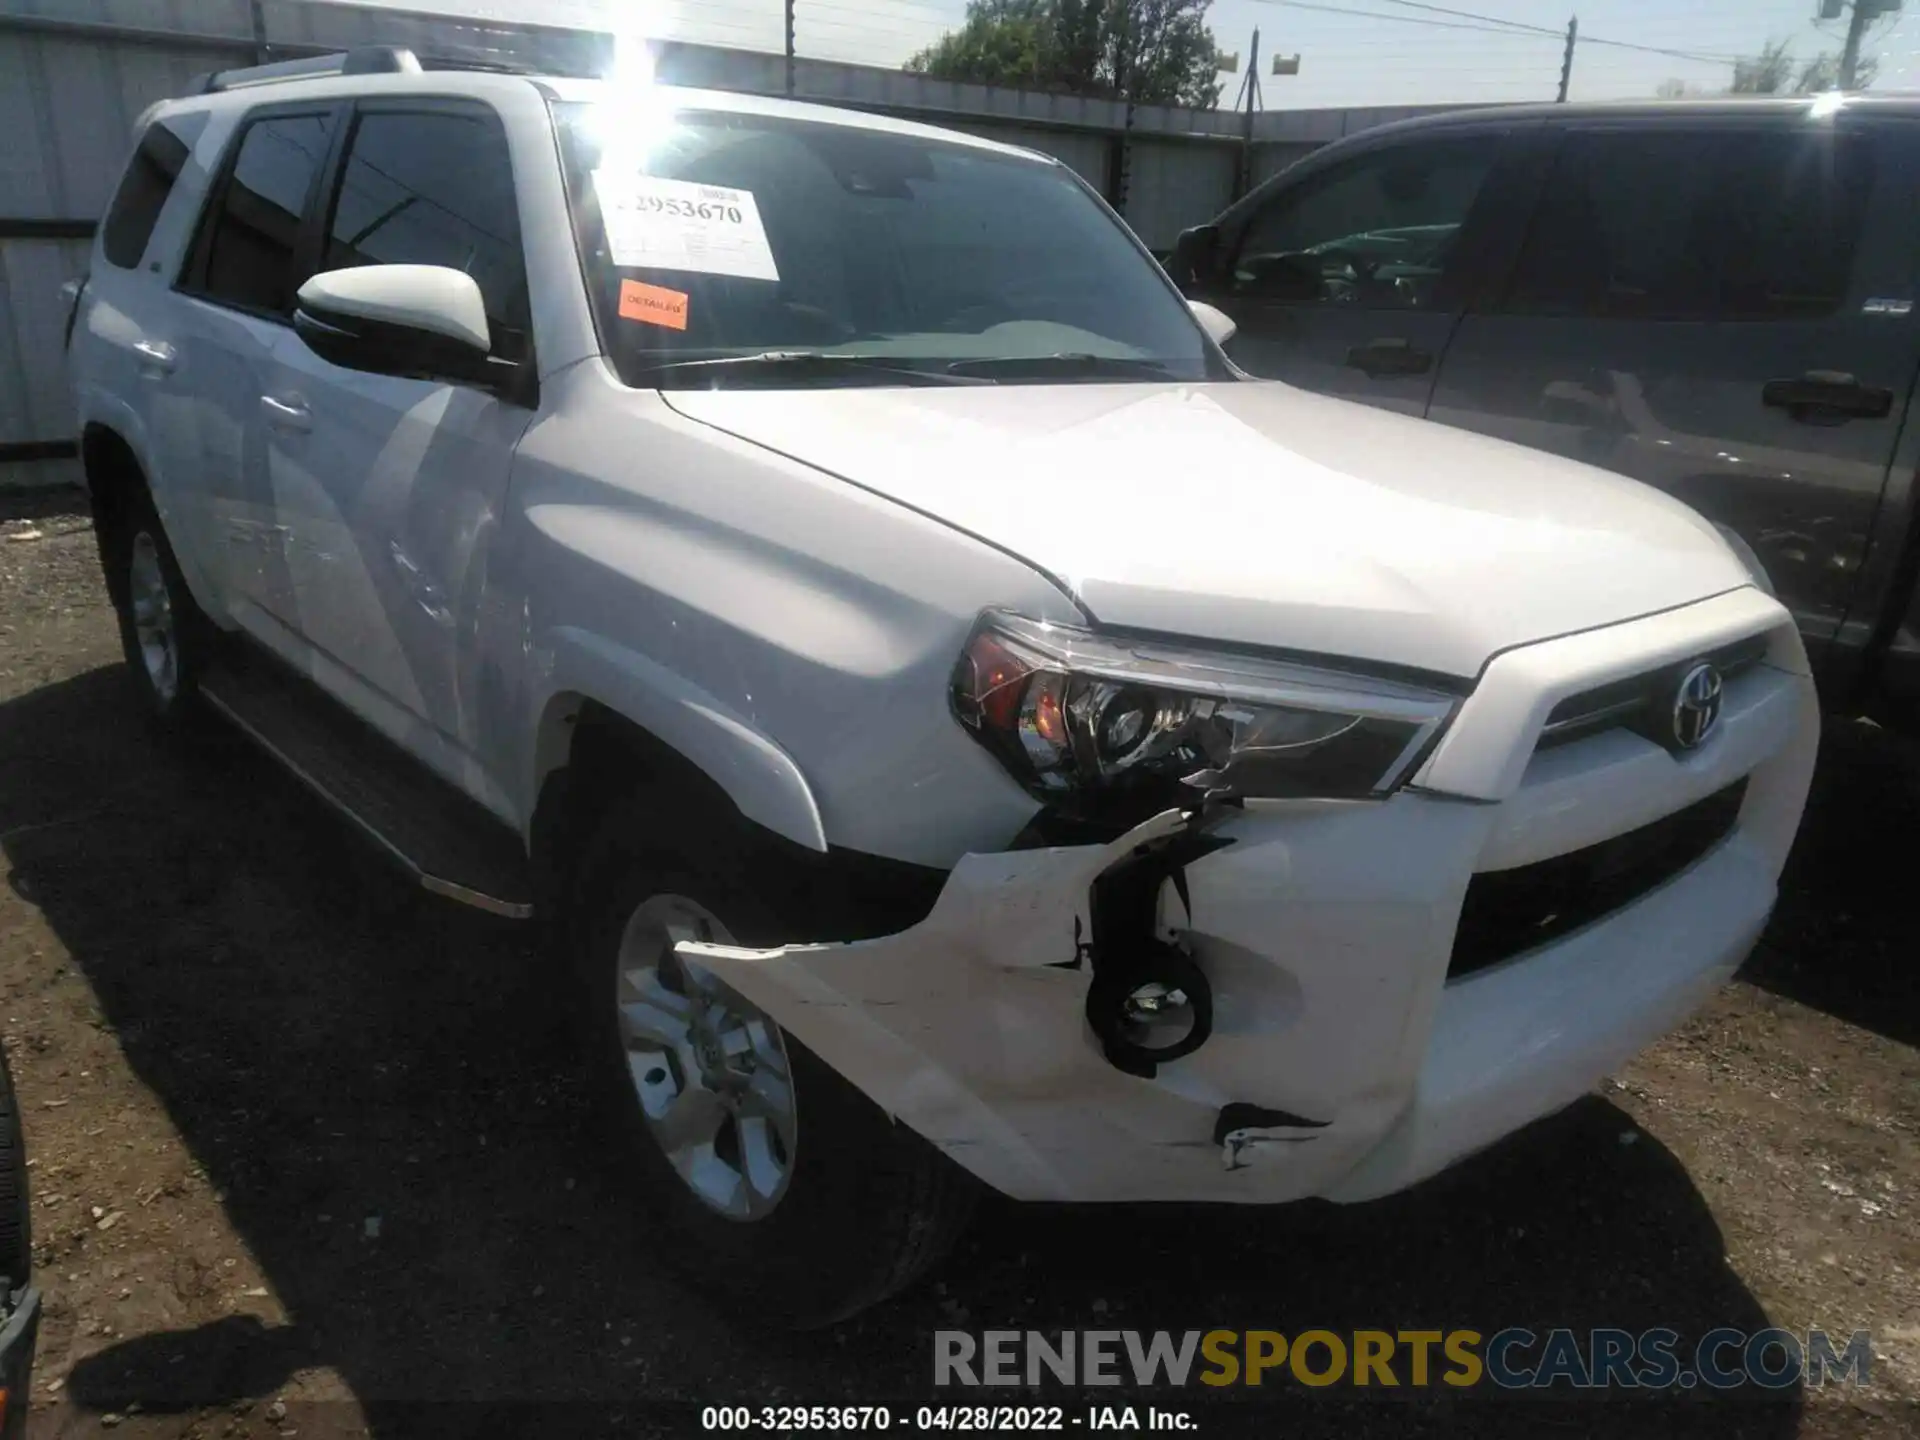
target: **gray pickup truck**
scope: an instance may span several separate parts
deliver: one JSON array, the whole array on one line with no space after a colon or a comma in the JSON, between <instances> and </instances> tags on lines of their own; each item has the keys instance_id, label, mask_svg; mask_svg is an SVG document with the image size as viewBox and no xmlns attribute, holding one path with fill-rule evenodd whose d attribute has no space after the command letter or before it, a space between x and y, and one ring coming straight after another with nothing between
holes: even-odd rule
<instances>
[{"instance_id":1,"label":"gray pickup truck","mask_svg":"<svg viewBox=\"0 0 1920 1440\"><path fill-rule=\"evenodd\" d=\"M1920 534L1915 531L1920 429L1909 422L1920 344L1914 301L1920 253L1920 98L1827 97L1592 106L1546 105L1460 112L1380 127L1315 153L1182 238L1169 267L1187 294L1224 310L1239 326L1228 353L1250 372L1512 440L1623 472L1678 496L1749 544L1801 628L1826 707L1920 729Z\"/></svg>"}]
</instances>

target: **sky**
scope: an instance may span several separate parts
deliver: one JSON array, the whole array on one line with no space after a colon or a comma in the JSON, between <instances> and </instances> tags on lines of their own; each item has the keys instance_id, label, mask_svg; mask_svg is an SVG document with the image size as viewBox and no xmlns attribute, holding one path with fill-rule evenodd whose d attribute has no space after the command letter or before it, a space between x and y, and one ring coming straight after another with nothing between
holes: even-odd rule
<instances>
[{"instance_id":1,"label":"sky","mask_svg":"<svg viewBox=\"0 0 1920 1440\"><path fill-rule=\"evenodd\" d=\"M1260 77L1265 109L1552 99L1557 89L1567 20L1577 13L1581 40L1575 50L1570 99L1647 98L1671 81L1708 94L1724 90L1731 80L1733 57L1757 53L1769 40L1787 40L1801 60L1841 48L1845 22L1814 23L1814 0L1465 0L1213 0L1208 19L1220 48L1247 57L1252 32L1260 30L1263 73L1274 54L1301 56L1299 74ZM657 37L779 52L783 39L783 0L370 0L412 8L605 29L634 28ZM796 48L800 55L892 67L961 22L965 0L796 0ZM1920 0L1909 0L1902 13L1876 23L1862 52L1880 61L1875 90L1920 89ZM1242 77L1226 75L1221 104L1233 105ZM1530 33L1515 24L1555 32Z\"/></svg>"}]
</instances>

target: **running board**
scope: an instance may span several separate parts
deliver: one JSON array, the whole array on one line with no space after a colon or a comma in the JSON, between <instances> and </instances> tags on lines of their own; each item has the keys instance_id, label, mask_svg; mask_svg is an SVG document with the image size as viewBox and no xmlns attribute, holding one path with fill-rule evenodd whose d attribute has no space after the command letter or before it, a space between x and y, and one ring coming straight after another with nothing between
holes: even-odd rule
<instances>
[{"instance_id":1,"label":"running board","mask_svg":"<svg viewBox=\"0 0 1920 1440\"><path fill-rule=\"evenodd\" d=\"M531 876L520 838L491 812L444 782L307 681L289 672L271 657L238 654L223 657L198 684L208 704L365 835L425 891L513 920L533 915Z\"/></svg>"}]
</instances>

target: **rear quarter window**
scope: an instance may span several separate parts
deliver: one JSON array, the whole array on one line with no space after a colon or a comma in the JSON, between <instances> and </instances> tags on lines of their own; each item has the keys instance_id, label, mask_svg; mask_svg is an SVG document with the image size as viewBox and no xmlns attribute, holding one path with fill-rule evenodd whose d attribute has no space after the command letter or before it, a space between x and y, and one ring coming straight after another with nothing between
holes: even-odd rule
<instances>
[{"instance_id":1,"label":"rear quarter window","mask_svg":"<svg viewBox=\"0 0 1920 1440\"><path fill-rule=\"evenodd\" d=\"M146 128L122 177L102 225L102 254L110 264L127 270L139 266L163 208L186 165L192 149L208 122L204 112L158 118Z\"/></svg>"}]
</instances>

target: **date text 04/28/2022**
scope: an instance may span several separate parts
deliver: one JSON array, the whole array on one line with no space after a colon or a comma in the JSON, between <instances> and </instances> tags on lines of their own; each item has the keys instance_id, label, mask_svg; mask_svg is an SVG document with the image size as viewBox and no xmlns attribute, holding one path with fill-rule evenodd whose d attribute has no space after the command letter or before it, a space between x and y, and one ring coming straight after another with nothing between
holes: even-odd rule
<instances>
[{"instance_id":1,"label":"date text 04/28/2022","mask_svg":"<svg viewBox=\"0 0 1920 1440\"><path fill-rule=\"evenodd\" d=\"M1199 1428L1187 1411L1154 1406L1098 1405L1071 1408L1057 1405L961 1405L920 1406L911 1412L894 1413L885 1406L706 1406L701 1413L702 1430L787 1433L809 1431L953 1431L996 1434L1019 1432L1064 1432L1069 1430L1186 1432Z\"/></svg>"}]
</instances>

